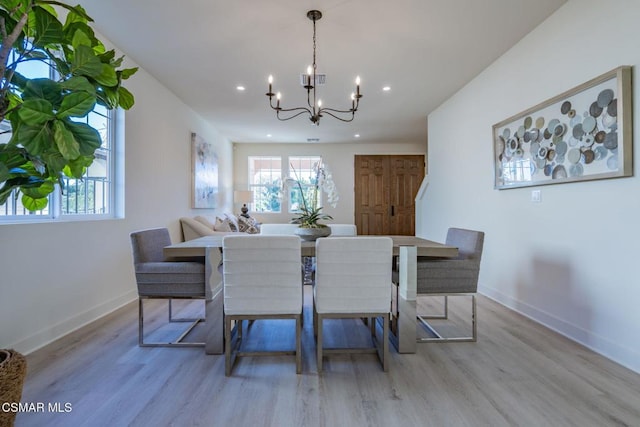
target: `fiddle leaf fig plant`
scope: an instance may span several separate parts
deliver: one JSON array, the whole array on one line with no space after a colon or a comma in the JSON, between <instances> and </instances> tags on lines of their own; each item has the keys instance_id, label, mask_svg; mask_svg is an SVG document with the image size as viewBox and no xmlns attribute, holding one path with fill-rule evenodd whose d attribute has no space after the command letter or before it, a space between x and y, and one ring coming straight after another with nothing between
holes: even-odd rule
<instances>
[{"instance_id":1,"label":"fiddle leaf fig plant","mask_svg":"<svg viewBox=\"0 0 640 427\"><path fill-rule=\"evenodd\" d=\"M0 143L0 205L6 203L11 194L22 194L22 204L31 211L46 207L49 194L55 190L57 183L64 192L64 176L81 179L87 167L93 163L95 151L101 146L101 138L97 130L79 121L99 104L110 110L117 108L130 109L134 104L134 97L121 83L136 72L138 68L121 68L124 57L116 57L115 50L107 50L89 25L92 20L81 6L71 6L55 0L0 0L0 113L5 142ZM20 73L20 65L35 61L44 63L54 71L54 78L28 78ZM64 23L59 20L56 8L66 9L67 14Z\"/></svg>"}]
</instances>

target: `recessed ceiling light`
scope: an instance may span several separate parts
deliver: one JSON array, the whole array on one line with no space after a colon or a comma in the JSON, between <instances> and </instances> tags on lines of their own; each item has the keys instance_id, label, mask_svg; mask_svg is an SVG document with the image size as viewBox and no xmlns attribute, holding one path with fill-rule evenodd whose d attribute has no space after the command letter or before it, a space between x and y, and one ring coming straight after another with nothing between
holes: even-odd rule
<instances>
[{"instance_id":1,"label":"recessed ceiling light","mask_svg":"<svg viewBox=\"0 0 640 427\"><path fill-rule=\"evenodd\" d=\"M360 134L355 134L354 136L355 138L359 138L360 136Z\"/></svg>"},{"instance_id":2,"label":"recessed ceiling light","mask_svg":"<svg viewBox=\"0 0 640 427\"><path fill-rule=\"evenodd\" d=\"M267 136L266 134L267 138L271 138L272 136L272 134L267 134Z\"/></svg>"},{"instance_id":3,"label":"recessed ceiling light","mask_svg":"<svg viewBox=\"0 0 640 427\"><path fill-rule=\"evenodd\" d=\"M241 85L240 85L235 88L239 91L245 91L245 87Z\"/></svg>"},{"instance_id":4,"label":"recessed ceiling light","mask_svg":"<svg viewBox=\"0 0 640 427\"><path fill-rule=\"evenodd\" d=\"M390 91L391 90L390 86L385 86L381 89L386 92L386 91Z\"/></svg>"}]
</instances>

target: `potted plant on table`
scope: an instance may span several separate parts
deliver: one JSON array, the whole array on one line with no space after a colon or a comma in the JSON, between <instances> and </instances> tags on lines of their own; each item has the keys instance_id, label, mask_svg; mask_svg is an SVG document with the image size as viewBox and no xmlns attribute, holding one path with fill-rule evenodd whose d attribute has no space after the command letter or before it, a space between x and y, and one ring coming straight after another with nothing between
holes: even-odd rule
<instances>
[{"instance_id":1,"label":"potted plant on table","mask_svg":"<svg viewBox=\"0 0 640 427\"><path fill-rule=\"evenodd\" d=\"M297 186L300 193L302 204L299 208L301 213L296 217L292 219L292 223L300 224L295 233L305 240L315 240L319 237L328 237L331 233L331 229L325 224L320 223L321 220L330 220L334 219L330 215L322 213L322 206L319 206L319 197L323 190L327 195L327 201L335 208L339 199L337 190L331 174L325 164L321 160L313 166L314 174L311 184L312 189L311 194L306 195L299 177L295 169L292 165L291 167L296 177L295 181L290 179L290 183Z\"/></svg>"}]
</instances>

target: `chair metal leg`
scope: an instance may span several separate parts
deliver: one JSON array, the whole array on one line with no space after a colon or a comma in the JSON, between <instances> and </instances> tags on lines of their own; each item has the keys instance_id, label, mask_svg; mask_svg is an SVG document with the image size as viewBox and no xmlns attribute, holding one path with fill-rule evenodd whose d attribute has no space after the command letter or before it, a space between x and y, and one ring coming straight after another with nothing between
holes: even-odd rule
<instances>
[{"instance_id":1,"label":"chair metal leg","mask_svg":"<svg viewBox=\"0 0 640 427\"><path fill-rule=\"evenodd\" d=\"M231 355L233 344L231 340L231 320L230 316L226 316L224 321L225 325L224 328L225 344L225 376L230 376L232 368Z\"/></svg>"},{"instance_id":2,"label":"chair metal leg","mask_svg":"<svg viewBox=\"0 0 640 427\"><path fill-rule=\"evenodd\" d=\"M225 356L225 375L230 376L237 359L240 357L249 356L255 357L264 356L289 355L295 356L296 362L296 374L302 373L302 324L301 319L302 313L297 314L289 314L241 315L225 315L224 324ZM295 349L260 351L247 351L243 350L242 337L242 330L244 321L247 320L249 325L245 333L248 338L250 331L250 325L256 320L261 319L291 319L295 321L296 328ZM234 328L231 327L233 322Z\"/></svg>"},{"instance_id":3,"label":"chair metal leg","mask_svg":"<svg viewBox=\"0 0 640 427\"><path fill-rule=\"evenodd\" d=\"M302 369L302 347L301 343L302 329L302 319L303 315L301 314L296 317L296 373L301 375Z\"/></svg>"},{"instance_id":4,"label":"chair metal leg","mask_svg":"<svg viewBox=\"0 0 640 427\"><path fill-rule=\"evenodd\" d=\"M444 295L443 306L443 314L441 315L427 315L419 316L423 319L448 319L448 295Z\"/></svg>"},{"instance_id":5,"label":"chair metal leg","mask_svg":"<svg viewBox=\"0 0 640 427\"><path fill-rule=\"evenodd\" d=\"M383 358L382 362L384 371L388 373L389 367L389 325L390 321L389 316L389 312L383 316Z\"/></svg>"},{"instance_id":6,"label":"chair metal leg","mask_svg":"<svg viewBox=\"0 0 640 427\"><path fill-rule=\"evenodd\" d=\"M470 296L472 301L472 326L472 336L450 337L443 337L426 319L448 319L448 302L445 298L445 316L442 317L438 316L417 316L417 320L436 337L417 338L416 342L477 342L477 313L476 294L453 294L447 296Z\"/></svg>"},{"instance_id":7,"label":"chair metal leg","mask_svg":"<svg viewBox=\"0 0 640 427\"><path fill-rule=\"evenodd\" d=\"M205 342L185 342L181 341L201 322L205 322L205 318L191 319L173 319L173 321L184 322L191 322L187 329L176 339L172 341L154 342L145 342L144 337L144 305L143 300L151 298L139 297L139 302L138 343L139 347L201 347L205 346ZM169 318L170 320L172 315L171 313L172 307L170 302L169 305Z\"/></svg>"},{"instance_id":8,"label":"chair metal leg","mask_svg":"<svg viewBox=\"0 0 640 427\"><path fill-rule=\"evenodd\" d=\"M323 320L321 314L316 314L316 329L315 327L316 335L317 362L317 371L319 374L322 373L323 365L323 339L322 335L323 331Z\"/></svg>"}]
</instances>

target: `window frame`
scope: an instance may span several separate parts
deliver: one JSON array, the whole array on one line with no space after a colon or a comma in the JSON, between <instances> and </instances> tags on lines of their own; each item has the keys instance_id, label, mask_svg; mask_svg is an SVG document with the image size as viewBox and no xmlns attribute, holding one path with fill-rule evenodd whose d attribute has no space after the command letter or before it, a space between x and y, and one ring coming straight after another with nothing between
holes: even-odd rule
<instances>
[{"instance_id":1,"label":"window frame","mask_svg":"<svg viewBox=\"0 0 640 427\"><path fill-rule=\"evenodd\" d=\"M247 156L247 164L248 190L253 191L253 202L248 204L249 212L260 214L279 214L283 213L282 206L283 205L282 178L284 176L282 156L278 155L261 155L259 156ZM280 162L280 168L278 169L271 166L270 171L270 177L272 184L261 183L257 184L254 183L254 176L256 175L255 160L268 160L271 162L275 161ZM279 202L279 210L256 210L256 206L262 201L257 190L263 188L268 193L273 192L273 190L269 190L269 186L279 188L276 197ZM279 171L279 177L274 179L274 175L273 171Z\"/></svg>"},{"instance_id":2,"label":"window frame","mask_svg":"<svg viewBox=\"0 0 640 427\"><path fill-rule=\"evenodd\" d=\"M60 184L56 184L54 191L48 197L48 204L44 210L32 212L24 209L18 199L14 199L13 194L6 203L12 203L11 214L0 213L0 225L9 224L48 222L85 221L111 219L123 217L124 185L124 174L120 172L124 164L124 111L120 109L108 109L97 104L98 109L103 108L104 112L93 111L78 121L89 123L90 114L96 114L106 119L106 126L105 147L101 146L96 151L96 158L101 153L105 153L105 185L102 190L108 193L107 197L103 198L106 208L106 212L100 213L88 213L88 201L86 186L91 182L99 181L88 176L91 166L87 170L81 179L64 177L67 184L71 182L84 182L85 209L81 212L64 213L63 205L65 197L60 188ZM56 79L56 73L50 66L48 78ZM5 205L0 206L0 212L6 212L10 209ZM10 129L5 119L1 125L6 129ZM24 213L15 213L20 210ZM94 185L94 197L96 192Z\"/></svg>"}]
</instances>

